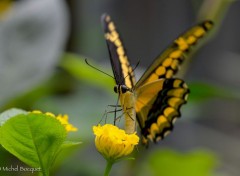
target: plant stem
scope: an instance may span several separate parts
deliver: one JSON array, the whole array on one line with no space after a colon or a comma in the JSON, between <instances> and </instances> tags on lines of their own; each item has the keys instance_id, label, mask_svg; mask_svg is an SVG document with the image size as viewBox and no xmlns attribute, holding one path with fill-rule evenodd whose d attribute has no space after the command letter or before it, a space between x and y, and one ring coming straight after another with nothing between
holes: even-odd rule
<instances>
[{"instance_id":1,"label":"plant stem","mask_svg":"<svg viewBox=\"0 0 240 176\"><path fill-rule=\"evenodd\" d=\"M107 160L107 164L105 169L104 176L109 176L109 174L111 170L113 163L112 161Z\"/></svg>"}]
</instances>

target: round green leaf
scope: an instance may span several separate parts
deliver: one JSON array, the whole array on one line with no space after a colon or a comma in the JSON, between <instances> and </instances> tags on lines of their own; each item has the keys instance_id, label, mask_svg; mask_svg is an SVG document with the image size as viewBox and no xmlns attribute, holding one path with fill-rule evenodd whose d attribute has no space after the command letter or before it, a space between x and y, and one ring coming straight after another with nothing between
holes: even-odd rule
<instances>
[{"instance_id":1,"label":"round green leaf","mask_svg":"<svg viewBox=\"0 0 240 176\"><path fill-rule=\"evenodd\" d=\"M54 160L62 145L66 138L66 131L63 125L56 119L52 117L48 116L44 114L36 114L31 113L27 114L21 114L14 117L5 122L3 126L0 129L0 133L1 143L3 147L22 161L31 166L35 168L40 167L43 175L48 175L51 166Z\"/></svg>"}]
</instances>

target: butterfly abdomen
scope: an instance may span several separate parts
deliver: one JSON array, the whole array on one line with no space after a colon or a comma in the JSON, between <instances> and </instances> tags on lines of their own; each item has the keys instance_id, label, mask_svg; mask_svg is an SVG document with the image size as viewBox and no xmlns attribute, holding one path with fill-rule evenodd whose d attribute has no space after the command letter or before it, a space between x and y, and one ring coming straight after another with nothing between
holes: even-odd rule
<instances>
[{"instance_id":1,"label":"butterfly abdomen","mask_svg":"<svg viewBox=\"0 0 240 176\"><path fill-rule=\"evenodd\" d=\"M135 100L133 92L128 88L124 85L120 85L122 86L116 86L114 87L118 87L119 98L120 102L122 108L125 121L125 130L127 134L131 134L135 132L136 132L136 112L134 108L135 106Z\"/></svg>"}]
</instances>

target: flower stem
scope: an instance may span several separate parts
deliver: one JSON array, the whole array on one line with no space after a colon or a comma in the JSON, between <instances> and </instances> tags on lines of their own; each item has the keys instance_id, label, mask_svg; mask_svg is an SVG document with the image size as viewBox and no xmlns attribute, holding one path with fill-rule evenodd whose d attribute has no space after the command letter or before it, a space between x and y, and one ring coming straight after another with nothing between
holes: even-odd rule
<instances>
[{"instance_id":1,"label":"flower stem","mask_svg":"<svg viewBox=\"0 0 240 176\"><path fill-rule=\"evenodd\" d=\"M109 176L109 174L111 170L112 166L114 162L107 160L107 164L105 170L104 176Z\"/></svg>"}]
</instances>

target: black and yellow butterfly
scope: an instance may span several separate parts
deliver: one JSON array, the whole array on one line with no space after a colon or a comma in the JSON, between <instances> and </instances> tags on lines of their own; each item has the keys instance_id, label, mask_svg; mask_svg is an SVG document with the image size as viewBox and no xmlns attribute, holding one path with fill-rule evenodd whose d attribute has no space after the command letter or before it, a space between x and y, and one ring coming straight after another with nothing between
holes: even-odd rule
<instances>
[{"instance_id":1,"label":"black and yellow butterfly","mask_svg":"<svg viewBox=\"0 0 240 176\"><path fill-rule=\"evenodd\" d=\"M189 90L186 84L183 80L173 77L179 69L179 67L186 58L187 54L192 50L193 46L198 43L200 39L204 37L208 30L212 28L213 24L211 21L207 20L191 28L186 32L178 37L171 46L167 48L164 52L157 57L137 83L136 84L134 73L127 56L121 39L115 25L108 14L104 14L101 19L104 30L114 76L116 84L114 91L119 94L119 98L125 117L125 131L128 133L132 133L137 130L135 125L137 119L142 135L144 144L148 144L149 139L150 140L155 142L163 138L173 129L173 124L178 117L180 117L180 107L186 103Z\"/></svg>"}]
</instances>

